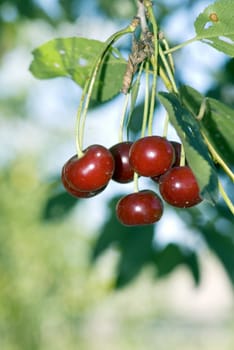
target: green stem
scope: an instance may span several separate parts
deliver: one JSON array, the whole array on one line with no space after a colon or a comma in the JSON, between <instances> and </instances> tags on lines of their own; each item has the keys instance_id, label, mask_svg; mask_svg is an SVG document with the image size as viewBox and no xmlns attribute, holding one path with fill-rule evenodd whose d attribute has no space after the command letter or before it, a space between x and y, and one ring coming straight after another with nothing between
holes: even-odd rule
<instances>
[{"instance_id":1,"label":"green stem","mask_svg":"<svg viewBox=\"0 0 234 350\"><path fill-rule=\"evenodd\" d=\"M85 100L85 99L89 84L89 80L88 82L87 80L83 90L79 105L77 112L76 122L75 131L76 146L78 158L81 158L83 154L82 147L81 148L82 142L82 135L80 126L82 111Z\"/></svg>"},{"instance_id":2,"label":"green stem","mask_svg":"<svg viewBox=\"0 0 234 350\"><path fill-rule=\"evenodd\" d=\"M172 86L173 92L178 93L178 91L174 77L174 75L170 66L160 45L159 46L159 54L163 63L167 74Z\"/></svg>"},{"instance_id":3,"label":"green stem","mask_svg":"<svg viewBox=\"0 0 234 350\"><path fill-rule=\"evenodd\" d=\"M185 150L183 144L181 144L181 149L180 160L180 164L178 165L182 166L185 166Z\"/></svg>"},{"instance_id":4,"label":"green stem","mask_svg":"<svg viewBox=\"0 0 234 350\"><path fill-rule=\"evenodd\" d=\"M226 193L223 187L223 186L220 181L218 182L219 188L220 194L221 194L225 202L233 215L234 215L234 206L230 199Z\"/></svg>"},{"instance_id":5,"label":"green stem","mask_svg":"<svg viewBox=\"0 0 234 350\"><path fill-rule=\"evenodd\" d=\"M201 131L203 137L213 158L223 169L233 182L234 180L234 175L230 168L227 165L223 160L209 141L207 137L203 131Z\"/></svg>"},{"instance_id":6,"label":"green stem","mask_svg":"<svg viewBox=\"0 0 234 350\"><path fill-rule=\"evenodd\" d=\"M127 93L125 96L124 104L122 113L120 121L119 136L119 142L123 142L123 135L124 125L126 118L127 110L129 101L130 93Z\"/></svg>"},{"instance_id":7,"label":"green stem","mask_svg":"<svg viewBox=\"0 0 234 350\"><path fill-rule=\"evenodd\" d=\"M145 69L145 90L144 107L143 118L141 132L141 137L145 136L147 124L149 108L149 62L147 59Z\"/></svg>"},{"instance_id":8,"label":"green stem","mask_svg":"<svg viewBox=\"0 0 234 350\"><path fill-rule=\"evenodd\" d=\"M139 192L139 184L138 179L139 177L137 173L135 171L134 176L134 192Z\"/></svg>"},{"instance_id":9,"label":"green stem","mask_svg":"<svg viewBox=\"0 0 234 350\"><path fill-rule=\"evenodd\" d=\"M165 117L163 131L162 137L165 137L166 138L168 133L169 121L169 115L167 112Z\"/></svg>"},{"instance_id":10,"label":"green stem","mask_svg":"<svg viewBox=\"0 0 234 350\"><path fill-rule=\"evenodd\" d=\"M195 37L194 37L188 40L184 41L184 42L169 49L164 51L164 54L169 54L182 48L198 40L199 40L197 36Z\"/></svg>"},{"instance_id":11,"label":"green stem","mask_svg":"<svg viewBox=\"0 0 234 350\"><path fill-rule=\"evenodd\" d=\"M144 3L146 8L148 12L149 19L151 23L153 28L154 42L154 54L152 58L151 57L151 61L153 68L153 75L152 90L151 95L150 108L148 126L148 134L152 136L153 130L153 121L155 106L156 95L157 83L158 63L158 55L159 51L158 38L158 26L154 15L151 1L145 0Z\"/></svg>"},{"instance_id":12,"label":"green stem","mask_svg":"<svg viewBox=\"0 0 234 350\"><path fill-rule=\"evenodd\" d=\"M167 75L164 70L162 66L160 66L159 69L159 75L164 83L165 86L168 91L173 92L173 87L170 81L167 76Z\"/></svg>"},{"instance_id":13,"label":"green stem","mask_svg":"<svg viewBox=\"0 0 234 350\"><path fill-rule=\"evenodd\" d=\"M160 39L160 40L163 44L165 49L164 52L165 54L165 51L170 50L169 44L166 38L165 38L163 33L159 33ZM168 61L170 65L172 72L175 73L175 67L173 57L171 53L169 51L168 56Z\"/></svg>"},{"instance_id":14,"label":"green stem","mask_svg":"<svg viewBox=\"0 0 234 350\"><path fill-rule=\"evenodd\" d=\"M77 136L77 153L81 154L82 152L83 139L84 133L85 123L87 112L94 86L95 81L99 70L107 52L108 52L112 44L124 35L131 33L135 31L139 24L139 19L135 18L134 19L131 24L125 28L115 33L106 40L105 45L100 55L95 63L93 68L89 79L87 85L85 85L86 89L85 94L82 95L82 99L78 109L77 118L77 124L80 128L79 132L79 136ZM86 99L83 98L87 91ZM88 85L88 90L87 88Z\"/></svg>"},{"instance_id":15,"label":"green stem","mask_svg":"<svg viewBox=\"0 0 234 350\"><path fill-rule=\"evenodd\" d=\"M138 95L140 84L140 82L143 70L144 65L144 61L143 61L140 66L135 83L132 85L131 90L131 107L129 113L128 119L126 127L127 131L127 139L129 139L129 127L131 120L131 119L135 106Z\"/></svg>"}]
</instances>

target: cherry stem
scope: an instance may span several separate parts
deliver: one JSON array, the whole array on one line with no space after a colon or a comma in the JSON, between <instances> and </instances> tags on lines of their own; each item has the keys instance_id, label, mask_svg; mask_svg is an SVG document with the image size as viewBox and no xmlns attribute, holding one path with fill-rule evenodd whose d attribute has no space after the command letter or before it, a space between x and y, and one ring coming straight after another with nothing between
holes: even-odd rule
<instances>
[{"instance_id":1,"label":"cherry stem","mask_svg":"<svg viewBox=\"0 0 234 350\"><path fill-rule=\"evenodd\" d=\"M234 215L234 206L230 199L226 193L221 182L220 181L218 182L219 188L220 194L221 194L225 202L233 215Z\"/></svg>"},{"instance_id":2,"label":"cherry stem","mask_svg":"<svg viewBox=\"0 0 234 350\"><path fill-rule=\"evenodd\" d=\"M231 170L223 160L209 141L207 137L203 131L201 131L203 137L213 158L223 169L226 173L231 179L233 182L234 180L234 174Z\"/></svg>"},{"instance_id":3,"label":"cherry stem","mask_svg":"<svg viewBox=\"0 0 234 350\"><path fill-rule=\"evenodd\" d=\"M202 120L205 114L207 107L207 100L209 99L205 98L202 101L199 111L198 116L197 114L196 118L198 121Z\"/></svg>"},{"instance_id":4,"label":"cherry stem","mask_svg":"<svg viewBox=\"0 0 234 350\"><path fill-rule=\"evenodd\" d=\"M120 120L119 137L119 142L123 142L123 136L124 126L127 114L127 110L129 101L130 93L127 93L125 96L123 108L122 115Z\"/></svg>"},{"instance_id":5,"label":"cherry stem","mask_svg":"<svg viewBox=\"0 0 234 350\"><path fill-rule=\"evenodd\" d=\"M124 35L131 33L135 31L139 24L139 18L134 18L130 25L123 29L117 32L112 35L105 41L105 45L93 67L90 77L85 85L78 109L76 126L77 124L78 133L76 133L76 139L77 151L78 155L82 155L82 149L84 133L85 123L87 112L94 86L95 81L99 70L104 59L112 44Z\"/></svg>"},{"instance_id":6,"label":"cherry stem","mask_svg":"<svg viewBox=\"0 0 234 350\"><path fill-rule=\"evenodd\" d=\"M186 160L185 155L185 150L183 144L181 144L181 150L180 157L180 161L179 165L182 166L186 165L185 164L185 158Z\"/></svg>"},{"instance_id":7,"label":"cherry stem","mask_svg":"<svg viewBox=\"0 0 234 350\"><path fill-rule=\"evenodd\" d=\"M170 48L168 42L164 36L164 33L160 32L159 35L160 39L162 42L166 50L170 50ZM175 67L173 57L171 53L169 51L168 55L168 59L172 72L175 73ZM165 55L165 50L164 53Z\"/></svg>"},{"instance_id":8,"label":"cherry stem","mask_svg":"<svg viewBox=\"0 0 234 350\"><path fill-rule=\"evenodd\" d=\"M135 171L134 173L134 192L139 192L139 183L138 178L139 180L139 176Z\"/></svg>"},{"instance_id":9,"label":"cherry stem","mask_svg":"<svg viewBox=\"0 0 234 350\"><path fill-rule=\"evenodd\" d=\"M169 121L169 115L170 114L166 113L165 120L164 119L164 124L162 136L166 138L168 133Z\"/></svg>"},{"instance_id":10,"label":"cherry stem","mask_svg":"<svg viewBox=\"0 0 234 350\"><path fill-rule=\"evenodd\" d=\"M129 139L129 126L136 102L140 85L140 82L143 70L144 65L144 61L143 61L140 66L135 83L134 82L134 87L132 85L131 92L131 106L126 127L127 131L127 139ZM134 92L133 90L134 89Z\"/></svg>"},{"instance_id":11,"label":"cherry stem","mask_svg":"<svg viewBox=\"0 0 234 350\"><path fill-rule=\"evenodd\" d=\"M145 135L147 123L148 118L149 104L149 62L147 59L145 69L145 92L144 107L143 118L141 132L141 137L143 137Z\"/></svg>"},{"instance_id":12,"label":"cherry stem","mask_svg":"<svg viewBox=\"0 0 234 350\"><path fill-rule=\"evenodd\" d=\"M151 58L151 62L153 67L153 78L151 95L150 108L148 126L148 134L152 136L153 130L152 132L153 124L153 120L155 107L156 95L157 83L158 63L158 55L159 51L158 38L158 26L154 15L151 1L146 0L144 3L146 8L147 8L148 12L149 19L151 23L153 28L154 42L154 54Z\"/></svg>"},{"instance_id":13,"label":"cherry stem","mask_svg":"<svg viewBox=\"0 0 234 350\"><path fill-rule=\"evenodd\" d=\"M162 69L164 68L160 66L159 69L159 75L163 81L168 91L173 92L173 88L171 83L167 76L167 75L164 69Z\"/></svg>"},{"instance_id":14,"label":"cherry stem","mask_svg":"<svg viewBox=\"0 0 234 350\"><path fill-rule=\"evenodd\" d=\"M159 54L162 61L164 65L166 72L171 83L172 89L173 92L178 93L178 91L174 77L174 72L173 72L171 67L167 60L165 55L160 45L159 46Z\"/></svg>"},{"instance_id":15,"label":"cherry stem","mask_svg":"<svg viewBox=\"0 0 234 350\"><path fill-rule=\"evenodd\" d=\"M76 146L78 158L82 157L83 153L81 146L82 144L82 138L80 124L82 111L84 102L85 102L85 99L89 84L89 81L87 80L83 90L77 113L76 122L75 132L76 138Z\"/></svg>"}]
</instances>

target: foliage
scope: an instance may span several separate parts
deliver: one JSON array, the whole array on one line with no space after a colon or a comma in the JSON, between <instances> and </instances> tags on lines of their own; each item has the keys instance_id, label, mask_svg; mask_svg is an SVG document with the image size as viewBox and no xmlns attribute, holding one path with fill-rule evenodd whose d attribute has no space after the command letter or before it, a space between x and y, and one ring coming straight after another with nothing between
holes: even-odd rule
<instances>
[{"instance_id":1,"label":"foliage","mask_svg":"<svg viewBox=\"0 0 234 350\"><path fill-rule=\"evenodd\" d=\"M177 96L170 93L160 93L159 98L167 110L171 122L175 128L184 146L185 150L186 158L190 166L196 174L200 189L204 197L212 203L217 200L217 176L206 146L202 138L197 122L181 104Z\"/></svg>"},{"instance_id":2,"label":"foliage","mask_svg":"<svg viewBox=\"0 0 234 350\"><path fill-rule=\"evenodd\" d=\"M230 24L233 19L233 2L230 0L224 1L217 1L213 4L207 7L198 17L194 23L197 35L196 38L229 55L233 57L234 55L234 29Z\"/></svg>"},{"instance_id":3,"label":"foliage","mask_svg":"<svg viewBox=\"0 0 234 350\"><path fill-rule=\"evenodd\" d=\"M119 197L108 198L108 217L104 217L101 227L91 234L86 232L84 226L92 221L92 213L86 210L87 203L65 194L59 175L55 182L44 175L60 162L68 142L70 147L69 117L72 104L76 105L77 91L68 91L69 98L63 94L62 79L49 83L33 81L26 70L31 49L47 32L49 37L71 30L70 20L75 32L80 32L76 22L82 15L81 9L87 8L92 22L97 11L102 17L104 34L106 20L113 20L119 26L135 13L135 0L114 1L96 0L72 0L49 2L48 8L43 1L0 0L0 49L1 69L0 120L1 124L0 205L0 348L4 350L28 350L89 349L153 349L158 347L162 349L228 349L233 343L233 322L228 322L225 309L227 297L215 301L215 309L203 304L206 313L205 317L200 311L194 312L196 300L192 283L198 285L204 276L203 266L210 258L204 245L217 257L232 282L234 278L233 218L221 198L214 206L209 204L185 211L164 208L168 214L161 226L134 229L120 226L114 215L115 204ZM222 157L229 166L233 168L233 145L232 128L234 102L233 91L234 60L223 57L224 62L212 77L212 85L207 92L202 94L189 86L182 86L179 90L182 105L186 107L187 113L194 118L198 115L202 99L207 96L206 113L197 126L206 133L216 151L221 150ZM186 11L188 19L192 14L191 7L199 1L189 0L170 2L159 0L155 6L160 27L181 10ZM102 76L92 100L92 107L100 106L99 86L103 83L108 99L118 95L124 71L122 67L121 74L111 81ZM159 228L168 237L174 225L170 218L171 211L181 219L184 225L183 240L172 240L162 244L158 239ZM136 100L132 99L131 138L137 137L140 132L144 106L140 97L136 95ZM120 55L127 55L129 36L119 44L114 46L108 58L114 61L109 74L116 68L127 64ZM171 314L170 302L177 302L182 300L182 310L192 311L191 319L178 318L178 312ZM58 113L44 115L45 108L51 110L50 92L56 84L57 104L61 109ZM219 165L215 163L215 170L228 192L233 196L233 188ZM192 292L193 303L188 305L181 295L181 288ZM226 289L226 279L221 280L217 277L218 290ZM202 245L187 246L187 240L198 241ZM88 40L84 38L82 49L87 55ZM69 46L69 55L73 53L70 43L62 38L61 43ZM111 293L113 287L119 288L129 286L116 293ZM183 279L185 270L185 276L191 274L191 282ZM83 68L77 65L77 71L82 74ZM221 304L222 310L216 313L216 307ZM90 70L94 61L88 58ZM199 298L204 289L196 292ZM61 117L64 113L66 117L61 124ZM97 46L103 47L103 42L97 42ZM232 319L232 311L229 307L228 312ZM177 71L175 77L182 81ZM187 335L192 339L188 345ZM83 84L88 73L81 80ZM152 276L157 283L152 284ZM159 278L168 278L160 282ZM222 317L225 313L225 325Z\"/></svg>"},{"instance_id":4,"label":"foliage","mask_svg":"<svg viewBox=\"0 0 234 350\"><path fill-rule=\"evenodd\" d=\"M157 54L155 49L154 57L151 61L153 73L153 81L157 79L154 72L158 72L168 91L169 92L158 92L158 99L167 111L170 122L174 127L184 147L187 162L197 177L202 197L211 203L216 205L217 216L223 216L223 206L217 203L220 183L216 162L225 170L226 174L232 177L231 171L228 167L233 167L233 152L234 146L233 127L234 113L232 109L220 101L213 98L207 98L194 89L188 86L183 86L178 90L173 75L174 70L171 53L198 40L232 57L234 56L232 15L234 11L233 2L229 0L220 0L209 6L196 18L194 25L196 33L195 37L171 48L164 41L154 44L159 46ZM87 93L87 100L84 109L86 114L90 96L99 104L119 94L127 65L121 54L113 45L120 37L136 30L132 25L114 35L104 43L99 41L82 38L64 38L54 39L34 50L30 69L34 76L41 79L47 79L57 77L68 77L84 89L79 109L82 117L83 101ZM120 254L117 270L116 287L124 286L137 276L144 266L149 265L156 267L156 276L161 277L167 274L180 264L185 264L190 270L196 283L200 282L200 274L197 253L175 243L171 243L162 248L152 243L157 229L151 226L135 228L121 227L113 215L116 197L109 202L111 213L108 220L104 224L93 251L93 261L109 247L116 246ZM233 264L231 257L234 248L230 238L225 237L221 229L217 229L211 220L205 225L199 225L202 220L198 218L202 211L196 210L190 210L186 221L190 227L195 226L209 246L217 255L222 262L231 280L233 281ZM73 198L69 203L62 192L54 195L49 199L45 213L45 220L53 218L53 207L59 204L63 213L72 209L77 204ZM131 102L129 118L134 115L138 98L140 73L130 86ZM150 5L146 0L148 14L155 36L157 36L155 21L151 12ZM225 249L230 249L230 255L225 256L222 248L218 249L218 241L223 242ZM228 229L232 227L230 214L226 213L229 222ZM153 100L155 85L150 92ZM229 202L225 194L224 199Z\"/></svg>"},{"instance_id":5,"label":"foliage","mask_svg":"<svg viewBox=\"0 0 234 350\"><path fill-rule=\"evenodd\" d=\"M105 222L100 235L94 247L92 260L96 260L100 255L104 253L106 249L113 247L117 248L120 254L119 261L116 271L116 281L115 286L118 288L123 287L139 274L143 267L148 266L152 266L155 276L159 277L163 277L174 270L178 265L184 265L191 271L196 284L200 279L200 275L197 257L196 253L187 248L174 243L170 243L164 247L156 246L152 245L154 234L154 227L151 225L144 227L122 227L114 215L114 210L117 200L122 197L114 198L109 202L110 215L109 219Z\"/></svg>"},{"instance_id":6,"label":"foliage","mask_svg":"<svg viewBox=\"0 0 234 350\"><path fill-rule=\"evenodd\" d=\"M57 77L66 77L71 79L80 86L84 87L91 70L96 59L100 54L104 47L104 44L99 41L89 39L72 37L74 38L56 39L45 44L33 52L34 59L30 67L30 70L34 76L40 79L45 79ZM126 68L126 62L122 57L120 53L117 49L113 49L106 57L95 83L95 87L93 93L93 99L103 102L118 94L121 88L123 76ZM116 77L114 81L112 77Z\"/></svg>"},{"instance_id":7,"label":"foliage","mask_svg":"<svg viewBox=\"0 0 234 350\"><path fill-rule=\"evenodd\" d=\"M48 184L39 183L38 174L36 170L37 159L24 154L0 172L0 218L1 222L0 233L0 271L1 275L0 288L0 348L5 350L16 349L29 350L50 349L58 349L61 344L70 349L76 349L77 342L80 338L80 325L85 312L99 303L106 294L110 281L106 278L102 278L98 268L90 271L87 260L90 249L90 242L85 238L81 228L78 230L73 228L69 219L63 222L51 222L47 224L41 222L41 211L47 198Z\"/></svg>"}]
</instances>

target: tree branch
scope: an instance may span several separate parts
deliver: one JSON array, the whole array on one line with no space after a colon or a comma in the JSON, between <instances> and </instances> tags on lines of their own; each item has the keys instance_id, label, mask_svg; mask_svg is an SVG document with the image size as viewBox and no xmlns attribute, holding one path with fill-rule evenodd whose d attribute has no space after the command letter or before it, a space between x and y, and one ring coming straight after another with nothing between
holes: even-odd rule
<instances>
[{"instance_id":1,"label":"tree branch","mask_svg":"<svg viewBox=\"0 0 234 350\"><path fill-rule=\"evenodd\" d=\"M145 8L143 2L143 0L137 0L137 9L138 7L137 17L141 18L140 19L141 27L143 33L147 32L148 30L148 26L145 14Z\"/></svg>"}]
</instances>

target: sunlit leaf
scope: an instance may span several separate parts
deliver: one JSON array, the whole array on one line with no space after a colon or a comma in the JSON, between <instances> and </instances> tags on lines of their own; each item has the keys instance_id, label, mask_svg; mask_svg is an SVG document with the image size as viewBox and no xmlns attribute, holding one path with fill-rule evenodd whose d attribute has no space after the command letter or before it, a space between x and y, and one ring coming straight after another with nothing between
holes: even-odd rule
<instances>
[{"instance_id":1,"label":"sunlit leaf","mask_svg":"<svg viewBox=\"0 0 234 350\"><path fill-rule=\"evenodd\" d=\"M216 49L223 52L228 55L234 57L234 4L233 0L219 0L213 4L208 6L197 18L194 24L197 36L196 37L197 39L210 45Z\"/></svg>"},{"instance_id":2,"label":"sunlit leaf","mask_svg":"<svg viewBox=\"0 0 234 350\"><path fill-rule=\"evenodd\" d=\"M208 138L210 143L212 144L216 151L222 158L225 161L232 167L234 164L234 110L226 105L215 99L211 98L207 98L206 109L204 116L200 122ZM204 96L194 89L188 86L183 86L180 90L180 94L184 105L189 109L191 113L195 116L198 114L201 104L204 98Z\"/></svg>"},{"instance_id":3,"label":"sunlit leaf","mask_svg":"<svg viewBox=\"0 0 234 350\"><path fill-rule=\"evenodd\" d=\"M65 77L71 79L76 83L83 88L91 73L94 64L101 53L105 45L103 42L84 38L74 37L68 38L60 38L49 41L33 51L33 60L30 66L30 70L36 78L43 79L47 79L59 77ZM126 62L122 57L117 49L110 49L110 51L106 56L98 74L96 79L92 98L99 101L105 101L113 97L120 92L122 85L122 81L126 66Z\"/></svg>"},{"instance_id":4,"label":"sunlit leaf","mask_svg":"<svg viewBox=\"0 0 234 350\"><path fill-rule=\"evenodd\" d=\"M197 179L202 197L212 203L216 203L218 196L218 180L215 168L205 143L204 142L199 129L198 123L192 114L181 103L179 99L175 94L171 93L159 92L159 99L166 109L169 115L170 120L182 142L185 150L186 158Z\"/></svg>"}]
</instances>

